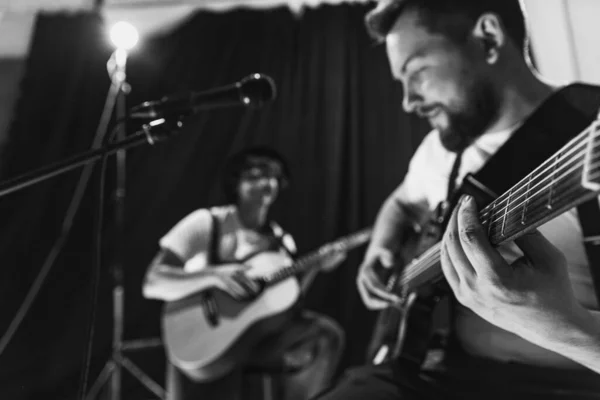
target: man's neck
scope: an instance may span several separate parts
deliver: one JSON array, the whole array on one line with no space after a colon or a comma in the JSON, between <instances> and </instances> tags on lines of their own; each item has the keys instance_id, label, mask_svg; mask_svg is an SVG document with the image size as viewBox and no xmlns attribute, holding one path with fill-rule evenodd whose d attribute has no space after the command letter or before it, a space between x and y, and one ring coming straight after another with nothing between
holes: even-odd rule
<instances>
[{"instance_id":1,"label":"man's neck","mask_svg":"<svg viewBox=\"0 0 600 400\"><path fill-rule=\"evenodd\" d=\"M499 115L495 122L490 125L486 132L495 132L509 129L522 122L530 116L556 89L541 80L529 70L516 75L502 83L502 97Z\"/></svg>"},{"instance_id":2,"label":"man's neck","mask_svg":"<svg viewBox=\"0 0 600 400\"><path fill-rule=\"evenodd\" d=\"M268 214L269 206L267 205L243 204L239 204L238 207L239 218L242 225L246 228L252 230L259 231L263 230L266 223Z\"/></svg>"}]
</instances>

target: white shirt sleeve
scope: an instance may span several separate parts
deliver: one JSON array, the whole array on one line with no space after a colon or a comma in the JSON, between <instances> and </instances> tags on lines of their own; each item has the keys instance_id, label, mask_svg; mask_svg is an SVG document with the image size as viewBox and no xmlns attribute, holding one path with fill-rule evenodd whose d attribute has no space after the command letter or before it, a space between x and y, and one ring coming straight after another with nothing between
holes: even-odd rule
<instances>
[{"instance_id":1,"label":"white shirt sleeve","mask_svg":"<svg viewBox=\"0 0 600 400\"><path fill-rule=\"evenodd\" d=\"M212 217L208 209L201 209L193 212L184 218L179 222L164 236L159 241L161 248L170 250L186 262L195 256L199 253L206 255L210 244L212 225Z\"/></svg>"},{"instance_id":2,"label":"white shirt sleeve","mask_svg":"<svg viewBox=\"0 0 600 400\"><path fill-rule=\"evenodd\" d=\"M295 256L297 253L297 249L295 241L291 235L292 234L290 234L286 232L283 236L282 238L282 242L291 254Z\"/></svg>"},{"instance_id":3,"label":"white shirt sleeve","mask_svg":"<svg viewBox=\"0 0 600 400\"><path fill-rule=\"evenodd\" d=\"M436 131L432 131L424 138L411 159L407 173L402 182L392 195L396 200L403 204L414 208L430 210L436 207L439 202L445 199L449 169L449 163L452 163L452 156L442 148L439 138Z\"/></svg>"},{"instance_id":4,"label":"white shirt sleeve","mask_svg":"<svg viewBox=\"0 0 600 400\"><path fill-rule=\"evenodd\" d=\"M291 234L283 230L281 226L274 221L271 222L272 226L273 232L276 236L281 236L281 243L292 255L296 255L297 251L296 243Z\"/></svg>"}]
</instances>

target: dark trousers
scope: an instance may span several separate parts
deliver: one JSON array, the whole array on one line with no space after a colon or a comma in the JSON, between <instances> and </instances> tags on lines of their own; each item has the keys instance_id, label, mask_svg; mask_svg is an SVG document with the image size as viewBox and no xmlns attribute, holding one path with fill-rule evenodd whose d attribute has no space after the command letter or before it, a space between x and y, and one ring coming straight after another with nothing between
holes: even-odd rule
<instances>
[{"instance_id":1,"label":"dark trousers","mask_svg":"<svg viewBox=\"0 0 600 400\"><path fill-rule=\"evenodd\" d=\"M326 388L340 360L344 344L344 335L342 329L332 320L324 316L308 311L303 311L298 313L284 331L265 340L253 351L253 355L246 365L241 365L231 373L213 382L201 383L192 381L171 363L167 367L167 400L240 400L255 399L252 393L244 392L245 375L244 371L260 369L273 370L273 365L300 366L296 372L280 374L277 382L281 389L277 396L277 400L305 400Z\"/></svg>"},{"instance_id":2,"label":"dark trousers","mask_svg":"<svg viewBox=\"0 0 600 400\"><path fill-rule=\"evenodd\" d=\"M513 363L500 363L461 354L461 356L450 356L430 369L416 372L411 368L398 362L389 363L377 366L369 365L348 370L336 384L313 399L321 400L415 400L419 399L446 400L478 400L482 399L501 400L600 400L600 375L588 370L567 370L537 367Z\"/></svg>"}]
</instances>

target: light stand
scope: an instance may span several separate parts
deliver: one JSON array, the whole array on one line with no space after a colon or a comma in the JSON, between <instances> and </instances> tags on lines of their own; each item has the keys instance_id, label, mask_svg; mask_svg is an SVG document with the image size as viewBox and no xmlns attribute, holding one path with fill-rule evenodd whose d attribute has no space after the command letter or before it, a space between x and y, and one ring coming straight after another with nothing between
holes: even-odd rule
<instances>
[{"instance_id":1,"label":"light stand","mask_svg":"<svg viewBox=\"0 0 600 400\"><path fill-rule=\"evenodd\" d=\"M125 81L126 47L113 53L108 63L112 84L92 148L69 158L7 180L0 182L0 197L33 185L116 153L116 166L117 180L115 200L116 252L111 269L113 285L113 339L111 355L85 399L95 399L111 377L111 400L120 400L122 368L126 369L142 384L161 399L165 397L165 390L125 356L122 352L162 346L161 339L145 339L123 343L124 292L123 279L123 259L125 180L125 150L145 143L152 144L167 139L183 127L182 119L191 113L214 108L237 106L259 107L274 99L276 90L272 78L261 74L253 74L233 84L201 93L192 93L186 97L169 98L147 102L133 108L128 115L125 106L125 94L130 90ZM58 240L11 325L0 341L0 353L14 334L38 292L39 288L62 246L69 227L63 226L63 236ZM152 120L130 136L125 136L125 127L118 126L116 142L111 136L106 144L102 144L116 97L117 103L117 124L124 124L126 117ZM92 169L86 167L70 208L75 211L80 190L85 190L85 184ZM65 222L72 218L67 215Z\"/></svg>"},{"instance_id":2,"label":"light stand","mask_svg":"<svg viewBox=\"0 0 600 400\"><path fill-rule=\"evenodd\" d=\"M65 160L16 177L12 179L0 182L0 197L17 191L48 179L62 174L111 154L146 143L153 144L168 138L180 130L183 125L178 119L173 126L164 120L157 120L143 126L141 130L136 132L128 137L79 154ZM125 368L147 388L163 400L165 395L163 388L149 377L122 353L127 350L131 351L151 347L156 347L162 345L160 339L140 340L127 343L122 342L123 326L123 307L124 293L122 283L122 272L118 269L113 267L115 282L113 291L114 299L114 328L112 354L85 399L95 399L104 385L111 376L111 399L120 399L121 368Z\"/></svg>"},{"instance_id":3,"label":"light stand","mask_svg":"<svg viewBox=\"0 0 600 400\"><path fill-rule=\"evenodd\" d=\"M115 230L113 235L114 241L114 249L111 270L113 302L113 335L111 355L87 396L86 400L96 399L100 391L110 377L110 400L121 400L122 370L124 368L145 387L161 399L165 398L165 390L122 353L127 350L137 350L145 348L162 346L161 339L140 340L129 343L123 342L124 322L124 306L125 294L123 278L124 274L124 234L126 187L126 150L121 148L116 151L116 184L114 194L114 216ZM114 26L111 36L117 47L108 64L109 73L114 85L119 88L115 113L116 121L120 122L116 132L116 139L122 142L126 137L126 119L127 115L126 96L130 89L126 81L127 48L134 46L121 46L123 32L112 33L120 27ZM128 25L120 29L135 29Z\"/></svg>"}]
</instances>

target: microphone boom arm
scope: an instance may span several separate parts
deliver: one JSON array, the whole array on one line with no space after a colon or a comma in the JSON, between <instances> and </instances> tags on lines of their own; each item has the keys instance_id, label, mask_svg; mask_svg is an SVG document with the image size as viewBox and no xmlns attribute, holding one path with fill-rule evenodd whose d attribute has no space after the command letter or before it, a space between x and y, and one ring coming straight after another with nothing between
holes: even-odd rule
<instances>
[{"instance_id":1,"label":"microphone boom arm","mask_svg":"<svg viewBox=\"0 0 600 400\"><path fill-rule=\"evenodd\" d=\"M144 143L153 144L168 139L184 125L178 120L174 128L163 124L152 126L148 124L143 125L142 129L137 131L130 136L122 140L108 144L100 148L83 152L72 157L4 181L0 183L0 197L4 196L48 179L62 174L84 165L90 162L96 161L103 156L112 154L121 149L127 149L138 146Z\"/></svg>"}]
</instances>

